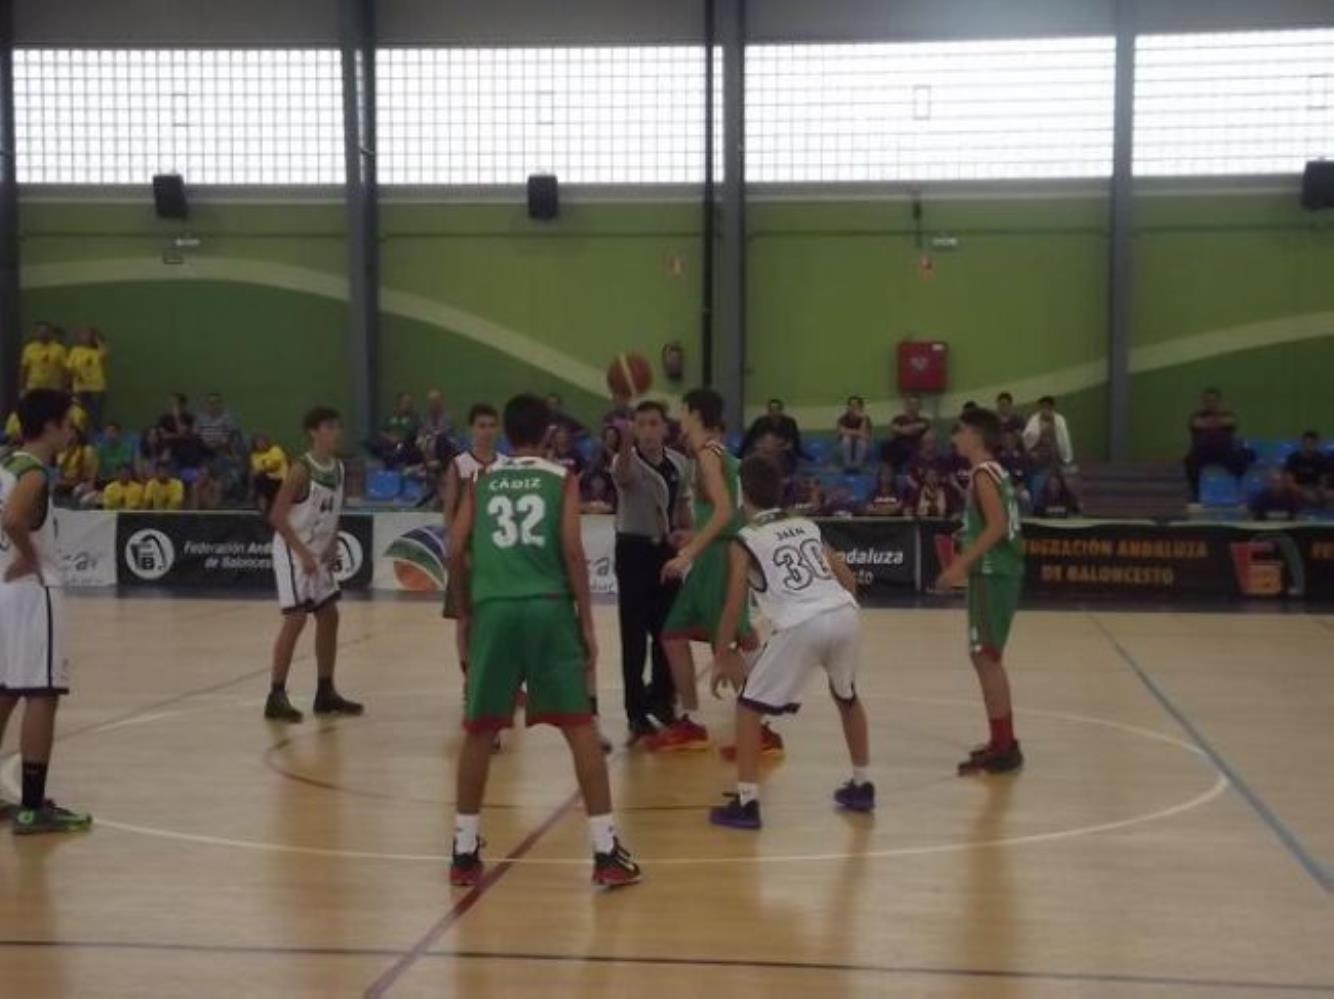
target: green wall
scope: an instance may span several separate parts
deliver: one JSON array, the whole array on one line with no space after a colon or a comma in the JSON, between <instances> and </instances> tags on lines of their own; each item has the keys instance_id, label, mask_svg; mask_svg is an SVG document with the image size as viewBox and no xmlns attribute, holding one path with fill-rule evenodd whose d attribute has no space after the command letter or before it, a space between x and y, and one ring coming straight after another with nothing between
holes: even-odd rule
<instances>
[{"instance_id":1,"label":"green wall","mask_svg":"<svg viewBox=\"0 0 1334 999\"><path fill-rule=\"evenodd\" d=\"M1069 416L1079 452L1095 457L1105 449L1106 201L1094 196L926 198L923 231L957 236L958 248L934 253L930 276L923 276L909 204L895 200L754 200L749 213L748 404L779 395L811 429L830 425L843 398L854 391L869 398L878 422L893 410L893 345L908 335L947 340L951 351L951 391L941 411L1009 387L1024 401L1051 390ZM134 425L150 421L167 390L224 391L245 425L293 441L300 411L317 400L348 406L345 348L344 216L338 204L203 204L187 226L155 220L148 205L25 202L21 215L25 319L99 325L111 340L112 414ZM458 415L475 399L498 399L520 388L561 391L575 412L592 419L605 407L601 373L616 351L637 348L652 358L673 338L687 343L694 378L698 376L699 206L681 203L567 203L556 223L533 223L518 204L390 204L382 214L383 327L381 397L440 386ZM1310 424L1334 429L1334 397L1323 386L1334 367L1334 224L1298 210L1295 194L1142 195L1136 203L1136 293L1133 305L1132 444L1138 457L1174 457L1183 449L1183 420L1203 384L1223 386L1251 434L1290 435ZM203 241L179 266L162 262L170 238L187 229Z\"/></svg>"}]
</instances>

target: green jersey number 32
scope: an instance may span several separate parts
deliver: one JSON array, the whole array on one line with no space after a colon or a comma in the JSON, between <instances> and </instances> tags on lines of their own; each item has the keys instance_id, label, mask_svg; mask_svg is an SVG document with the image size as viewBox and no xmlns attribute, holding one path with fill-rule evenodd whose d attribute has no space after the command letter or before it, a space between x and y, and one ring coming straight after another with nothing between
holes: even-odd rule
<instances>
[{"instance_id":1,"label":"green jersey number 32","mask_svg":"<svg viewBox=\"0 0 1334 999\"><path fill-rule=\"evenodd\" d=\"M498 548L505 549L513 548L516 544L533 547L545 547L546 539L539 531L547 512L546 501L539 495L532 494L522 496L515 500L508 496L501 495L493 496L487 504L487 514L497 522L497 529L491 534L491 540Z\"/></svg>"}]
</instances>

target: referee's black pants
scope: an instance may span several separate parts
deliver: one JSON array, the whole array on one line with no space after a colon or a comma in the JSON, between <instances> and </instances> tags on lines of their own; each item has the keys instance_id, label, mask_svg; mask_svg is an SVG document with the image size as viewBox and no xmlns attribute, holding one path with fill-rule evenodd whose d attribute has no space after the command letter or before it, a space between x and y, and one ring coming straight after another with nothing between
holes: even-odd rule
<instances>
[{"instance_id":1,"label":"referee's black pants","mask_svg":"<svg viewBox=\"0 0 1334 999\"><path fill-rule=\"evenodd\" d=\"M661 569L675 554L667 542L656 543L647 537L617 534L615 557L622 656L624 701L627 718L631 723L647 721L649 713L662 720L673 717L675 692L668 660L661 642L661 631L680 584L661 582ZM646 686L644 678L645 659L651 645L651 682Z\"/></svg>"}]
</instances>

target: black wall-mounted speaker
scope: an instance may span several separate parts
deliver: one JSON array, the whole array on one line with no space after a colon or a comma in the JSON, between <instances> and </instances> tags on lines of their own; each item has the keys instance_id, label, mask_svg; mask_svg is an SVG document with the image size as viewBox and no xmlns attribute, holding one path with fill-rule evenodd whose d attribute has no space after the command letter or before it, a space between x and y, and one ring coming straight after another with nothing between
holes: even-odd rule
<instances>
[{"instance_id":1,"label":"black wall-mounted speaker","mask_svg":"<svg viewBox=\"0 0 1334 999\"><path fill-rule=\"evenodd\" d=\"M1325 160L1309 161L1306 165L1303 177L1301 204L1306 210L1316 210L1326 208L1334 208L1334 161Z\"/></svg>"},{"instance_id":2,"label":"black wall-mounted speaker","mask_svg":"<svg viewBox=\"0 0 1334 999\"><path fill-rule=\"evenodd\" d=\"M558 197L558 181L556 175L546 174L535 174L528 177L527 188L528 213L531 218L541 220L551 220L557 217L559 208Z\"/></svg>"},{"instance_id":3,"label":"black wall-mounted speaker","mask_svg":"<svg viewBox=\"0 0 1334 999\"><path fill-rule=\"evenodd\" d=\"M186 197L183 178L175 174L154 175L152 182L155 206L157 217L164 219L188 219L188 203Z\"/></svg>"}]
</instances>

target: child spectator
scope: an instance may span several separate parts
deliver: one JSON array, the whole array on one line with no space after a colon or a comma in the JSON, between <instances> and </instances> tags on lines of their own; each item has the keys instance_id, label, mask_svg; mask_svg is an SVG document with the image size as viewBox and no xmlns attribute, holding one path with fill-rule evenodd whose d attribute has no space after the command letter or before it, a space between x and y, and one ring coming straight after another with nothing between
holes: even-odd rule
<instances>
[{"instance_id":1,"label":"child spectator","mask_svg":"<svg viewBox=\"0 0 1334 999\"><path fill-rule=\"evenodd\" d=\"M144 508L144 486L134 478L129 464L123 464L117 468L115 478L107 484L102 493L102 507L107 510L139 510Z\"/></svg>"},{"instance_id":2,"label":"child spectator","mask_svg":"<svg viewBox=\"0 0 1334 999\"><path fill-rule=\"evenodd\" d=\"M395 409L384 421L380 431L367 446L370 453L384 462L386 468L397 469L420 464L423 459L417 445L420 422L411 393L403 392L397 397Z\"/></svg>"},{"instance_id":3,"label":"child spectator","mask_svg":"<svg viewBox=\"0 0 1334 999\"><path fill-rule=\"evenodd\" d=\"M181 479L174 476L170 464L160 461L155 470L155 475L145 486L143 502L145 509L160 511L168 510L177 511L184 507L185 486Z\"/></svg>"},{"instance_id":4,"label":"child spectator","mask_svg":"<svg viewBox=\"0 0 1334 999\"><path fill-rule=\"evenodd\" d=\"M1307 430L1302 437L1301 448L1288 457L1285 464L1285 470L1300 493L1305 505L1318 508L1324 506L1327 499L1328 480L1333 472L1330 459L1320 448L1320 435L1314 430Z\"/></svg>"},{"instance_id":5,"label":"child spectator","mask_svg":"<svg viewBox=\"0 0 1334 999\"><path fill-rule=\"evenodd\" d=\"M179 438L185 434L187 420L193 425L193 417L188 408L188 399L185 394L177 392L168 395L168 409L158 420L157 425L163 445L169 449L173 447Z\"/></svg>"},{"instance_id":6,"label":"child spectator","mask_svg":"<svg viewBox=\"0 0 1334 999\"><path fill-rule=\"evenodd\" d=\"M69 350L67 364L73 393L80 405L88 413L91 429L95 431L101 428L104 415L107 386L105 363L109 353L105 341L99 331L92 327L87 327L77 332L75 345Z\"/></svg>"},{"instance_id":7,"label":"child spectator","mask_svg":"<svg viewBox=\"0 0 1334 999\"><path fill-rule=\"evenodd\" d=\"M1291 520L1296 518L1303 506L1303 495L1287 472L1276 468L1270 471L1265 488L1251 500L1250 506L1251 514L1255 520Z\"/></svg>"},{"instance_id":8,"label":"child spectator","mask_svg":"<svg viewBox=\"0 0 1334 999\"><path fill-rule=\"evenodd\" d=\"M896 486L896 476L892 467L883 463L878 470L875 488L866 508L866 515L876 517L894 517L902 515L903 509Z\"/></svg>"},{"instance_id":9,"label":"child spectator","mask_svg":"<svg viewBox=\"0 0 1334 999\"><path fill-rule=\"evenodd\" d=\"M160 425L146 429L141 436L135 462L135 477L141 481L146 481L153 476L159 463L170 461L170 450L166 443Z\"/></svg>"},{"instance_id":10,"label":"child spectator","mask_svg":"<svg viewBox=\"0 0 1334 999\"><path fill-rule=\"evenodd\" d=\"M935 519L947 519L951 512L950 493L943 482L939 467L927 466L924 471L921 485L910 498L908 508L911 515L918 518Z\"/></svg>"},{"instance_id":11,"label":"child spectator","mask_svg":"<svg viewBox=\"0 0 1334 999\"><path fill-rule=\"evenodd\" d=\"M131 441L122 434L120 424L114 421L108 421L102 433L101 438L96 448L99 472L99 481L104 483L118 474L118 470L123 466L130 467L134 464L134 449Z\"/></svg>"},{"instance_id":12,"label":"child spectator","mask_svg":"<svg viewBox=\"0 0 1334 999\"><path fill-rule=\"evenodd\" d=\"M62 340L63 336L53 325L40 321L36 326L33 340L26 344L22 352L20 368L20 395L34 388L64 390L67 376L67 352Z\"/></svg>"},{"instance_id":13,"label":"child spectator","mask_svg":"<svg viewBox=\"0 0 1334 999\"><path fill-rule=\"evenodd\" d=\"M263 512L268 512L288 472L288 459L283 449L263 434L256 434L252 439L249 457L251 482L257 506Z\"/></svg>"},{"instance_id":14,"label":"child spectator","mask_svg":"<svg viewBox=\"0 0 1334 999\"><path fill-rule=\"evenodd\" d=\"M63 500L70 506L89 505L95 499L97 483L97 455L82 432L76 430L68 447L57 456L56 464L58 476L54 492L58 502Z\"/></svg>"},{"instance_id":15,"label":"child spectator","mask_svg":"<svg viewBox=\"0 0 1334 999\"><path fill-rule=\"evenodd\" d=\"M865 400L859 396L851 396L847 401L846 409L837 422L836 431L845 472L853 473L860 472L866 461L870 450L872 431L871 421L865 412Z\"/></svg>"}]
</instances>

